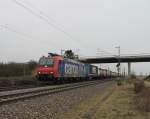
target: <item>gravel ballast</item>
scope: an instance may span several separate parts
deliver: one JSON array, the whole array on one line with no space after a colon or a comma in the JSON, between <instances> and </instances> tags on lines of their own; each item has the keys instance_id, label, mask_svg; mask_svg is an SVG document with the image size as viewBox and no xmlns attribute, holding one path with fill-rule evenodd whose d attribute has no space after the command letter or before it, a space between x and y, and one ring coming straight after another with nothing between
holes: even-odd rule
<instances>
[{"instance_id":1,"label":"gravel ballast","mask_svg":"<svg viewBox=\"0 0 150 119\"><path fill-rule=\"evenodd\" d=\"M68 91L58 93L50 95L44 96L39 97L27 100L21 101L19 101L15 103L11 103L7 105L4 105L0 106L0 118L3 119L53 119L60 114L67 112L70 109L77 104L81 103L80 102L85 100L91 97L97 95L95 94L103 93L103 90L107 88L108 87L116 85L114 81L108 81L110 82L101 83L93 86L89 86L76 89Z\"/></svg>"}]
</instances>

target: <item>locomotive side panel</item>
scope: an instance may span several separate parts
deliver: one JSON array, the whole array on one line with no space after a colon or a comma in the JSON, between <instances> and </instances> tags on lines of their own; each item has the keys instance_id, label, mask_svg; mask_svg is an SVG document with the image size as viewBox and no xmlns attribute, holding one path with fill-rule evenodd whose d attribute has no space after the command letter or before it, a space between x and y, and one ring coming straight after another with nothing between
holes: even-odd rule
<instances>
[{"instance_id":1,"label":"locomotive side panel","mask_svg":"<svg viewBox=\"0 0 150 119\"><path fill-rule=\"evenodd\" d=\"M86 75L86 70L85 65L81 63L68 61L66 60L62 60L61 62L60 60L59 67L59 77L71 78L71 77L75 78L76 77L85 77Z\"/></svg>"}]
</instances>

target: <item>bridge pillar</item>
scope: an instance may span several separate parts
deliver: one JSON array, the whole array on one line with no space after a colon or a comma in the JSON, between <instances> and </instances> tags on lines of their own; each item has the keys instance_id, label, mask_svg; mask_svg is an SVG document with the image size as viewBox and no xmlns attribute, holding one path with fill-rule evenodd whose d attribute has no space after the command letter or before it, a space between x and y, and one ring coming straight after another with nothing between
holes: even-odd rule
<instances>
[{"instance_id":1,"label":"bridge pillar","mask_svg":"<svg viewBox=\"0 0 150 119\"><path fill-rule=\"evenodd\" d=\"M131 74L131 62L128 62L128 76L132 75Z\"/></svg>"}]
</instances>

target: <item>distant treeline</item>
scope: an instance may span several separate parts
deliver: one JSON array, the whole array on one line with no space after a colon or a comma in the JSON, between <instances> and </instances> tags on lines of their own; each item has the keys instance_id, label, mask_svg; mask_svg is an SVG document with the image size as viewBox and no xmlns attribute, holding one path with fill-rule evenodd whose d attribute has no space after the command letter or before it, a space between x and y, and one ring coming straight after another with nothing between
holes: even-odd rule
<instances>
[{"instance_id":1,"label":"distant treeline","mask_svg":"<svg viewBox=\"0 0 150 119\"><path fill-rule=\"evenodd\" d=\"M31 61L33 60L29 61L28 63L17 63L13 62L7 63L0 63L0 77L6 77L17 76L32 75L33 73L33 72L37 66L37 62L35 61Z\"/></svg>"}]
</instances>

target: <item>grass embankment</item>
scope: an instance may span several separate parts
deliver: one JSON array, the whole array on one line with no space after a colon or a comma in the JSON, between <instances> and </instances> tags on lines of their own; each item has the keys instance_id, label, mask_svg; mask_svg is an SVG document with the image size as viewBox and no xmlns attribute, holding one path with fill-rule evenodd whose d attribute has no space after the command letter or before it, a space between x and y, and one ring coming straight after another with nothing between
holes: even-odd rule
<instances>
[{"instance_id":1,"label":"grass embankment","mask_svg":"<svg viewBox=\"0 0 150 119\"><path fill-rule=\"evenodd\" d=\"M38 82L37 81L34 76L22 76L18 77L0 77L0 87L11 87L15 86L30 85L37 85Z\"/></svg>"},{"instance_id":2,"label":"grass embankment","mask_svg":"<svg viewBox=\"0 0 150 119\"><path fill-rule=\"evenodd\" d=\"M125 86L117 87L116 88L116 89L112 96L107 100L104 102L101 108L100 107L97 113L96 112L94 119L149 119L147 114L143 111L138 110L138 109L135 99L136 94L134 93L133 88L131 85L123 85Z\"/></svg>"},{"instance_id":3,"label":"grass embankment","mask_svg":"<svg viewBox=\"0 0 150 119\"><path fill-rule=\"evenodd\" d=\"M102 94L99 94L84 101L77 105L68 112L59 116L59 119L150 119L150 117L149 113L142 110L139 110L137 103L139 103L139 100L134 100L137 98L138 94L135 93L133 85L125 84L121 86L116 86L112 88L112 87L105 90L104 90Z\"/></svg>"}]
</instances>

